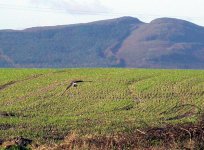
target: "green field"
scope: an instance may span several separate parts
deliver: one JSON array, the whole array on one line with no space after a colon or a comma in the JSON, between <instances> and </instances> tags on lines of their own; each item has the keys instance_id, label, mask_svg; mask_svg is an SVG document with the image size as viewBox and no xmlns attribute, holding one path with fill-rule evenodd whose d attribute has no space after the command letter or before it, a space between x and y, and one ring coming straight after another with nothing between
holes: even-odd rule
<instances>
[{"instance_id":1,"label":"green field","mask_svg":"<svg viewBox=\"0 0 204 150\"><path fill-rule=\"evenodd\" d=\"M198 70L167 70L133 69L60 69L62 70L55 69L0 69L0 139L6 139L18 136L22 136L33 140L42 144L59 142L69 134L74 133L82 137L90 136L107 136L115 134L130 134L138 130L142 131L147 128L164 127L167 125L173 125L189 123L196 124L199 120L201 115L204 111L204 71ZM70 82L77 79L91 82L78 83L78 87L71 87L63 96L62 94Z\"/></svg>"}]
</instances>

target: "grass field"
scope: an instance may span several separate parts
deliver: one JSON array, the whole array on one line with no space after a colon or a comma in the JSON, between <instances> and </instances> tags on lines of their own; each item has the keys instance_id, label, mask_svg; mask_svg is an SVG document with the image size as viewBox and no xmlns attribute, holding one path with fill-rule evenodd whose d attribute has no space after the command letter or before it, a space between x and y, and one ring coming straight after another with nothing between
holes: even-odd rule
<instances>
[{"instance_id":1,"label":"grass field","mask_svg":"<svg viewBox=\"0 0 204 150\"><path fill-rule=\"evenodd\" d=\"M116 134L130 134L136 131L143 132L143 129L159 127L162 128L168 125L188 124L197 124L204 110L204 71L196 70L171 70L125 69L55 69L46 70L44 69L0 69L0 139L6 139L14 137L21 136L31 139L41 144L57 143L64 139L67 135L74 134L80 137L99 136L110 136ZM76 79L92 82L87 82L79 83L77 87L71 87L63 96L62 94L70 82Z\"/></svg>"}]
</instances>

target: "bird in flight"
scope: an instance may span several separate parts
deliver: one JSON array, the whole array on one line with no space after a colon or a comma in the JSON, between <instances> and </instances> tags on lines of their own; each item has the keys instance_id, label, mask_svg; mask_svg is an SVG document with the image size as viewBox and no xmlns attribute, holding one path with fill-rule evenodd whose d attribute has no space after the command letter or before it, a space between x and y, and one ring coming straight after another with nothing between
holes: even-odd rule
<instances>
[{"instance_id":1,"label":"bird in flight","mask_svg":"<svg viewBox=\"0 0 204 150\"><path fill-rule=\"evenodd\" d=\"M67 90L73 86L73 87L77 87L78 85L78 83L85 82L91 82L93 81L88 81L78 80L74 80L70 82L70 83L62 94L63 96Z\"/></svg>"}]
</instances>

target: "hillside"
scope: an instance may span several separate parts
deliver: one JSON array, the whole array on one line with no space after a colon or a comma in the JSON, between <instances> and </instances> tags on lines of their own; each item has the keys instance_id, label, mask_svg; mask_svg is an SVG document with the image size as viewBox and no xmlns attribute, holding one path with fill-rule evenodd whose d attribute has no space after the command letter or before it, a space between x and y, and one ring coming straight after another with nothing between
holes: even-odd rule
<instances>
[{"instance_id":1,"label":"hillside","mask_svg":"<svg viewBox=\"0 0 204 150\"><path fill-rule=\"evenodd\" d=\"M151 149L152 146L164 146L169 149L177 144L173 149L180 149L189 148L188 144L189 140L194 143L194 149L203 149L203 124L202 116L204 105L203 101L204 95L204 71L182 70L155 70L133 69L68 69L64 70L22 69L0 69L0 147L2 141L21 136L31 140L38 145L51 144L65 140L64 148L70 146L86 146L84 144L95 146L93 149L99 148L110 149L110 147L118 149L122 148L132 149L140 146ZM72 80L81 80L89 82L79 83L77 87L71 87L64 93L66 88ZM58 145L59 149L63 149L63 145Z\"/></svg>"},{"instance_id":2,"label":"hillside","mask_svg":"<svg viewBox=\"0 0 204 150\"><path fill-rule=\"evenodd\" d=\"M168 18L164 18L156 19L149 23L144 23L135 18L129 17L124 17L108 20L106 20L83 24L68 25L48 27L36 27L23 30L0 30L0 67L37 67L41 68L50 67L60 68L85 67L120 67L143 68L183 68L204 69L204 27L199 26L183 20Z\"/></svg>"},{"instance_id":3,"label":"hillside","mask_svg":"<svg viewBox=\"0 0 204 150\"><path fill-rule=\"evenodd\" d=\"M121 58L125 60L127 67L145 67L149 68L153 67L160 68L203 68L204 62L204 56L203 58L204 50L204 28L191 23L186 21L176 19L164 18L160 18L162 19L157 19L149 23L142 26L138 29L133 31L131 35L126 39L121 47L118 51L117 55Z\"/></svg>"},{"instance_id":4,"label":"hillside","mask_svg":"<svg viewBox=\"0 0 204 150\"><path fill-rule=\"evenodd\" d=\"M132 30L141 24L139 20L132 18L127 17L105 21L101 21L92 23L75 25L65 26L48 27L36 28L32 28L21 31L0 31L0 50L1 58L0 67L66 67L105 67L124 66L123 62L118 59L115 55L111 54L111 51L106 49L117 47L130 33Z\"/></svg>"}]
</instances>

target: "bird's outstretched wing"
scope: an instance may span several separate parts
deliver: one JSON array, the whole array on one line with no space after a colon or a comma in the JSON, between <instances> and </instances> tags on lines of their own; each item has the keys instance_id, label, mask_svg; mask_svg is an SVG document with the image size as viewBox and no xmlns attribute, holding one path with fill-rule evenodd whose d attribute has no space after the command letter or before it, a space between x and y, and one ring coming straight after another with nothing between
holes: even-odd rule
<instances>
[{"instance_id":1,"label":"bird's outstretched wing","mask_svg":"<svg viewBox=\"0 0 204 150\"><path fill-rule=\"evenodd\" d=\"M80 80L75 80L71 82L77 83L84 82L86 81Z\"/></svg>"},{"instance_id":2,"label":"bird's outstretched wing","mask_svg":"<svg viewBox=\"0 0 204 150\"><path fill-rule=\"evenodd\" d=\"M65 91L69 89L72 85L74 83L70 83L67 87Z\"/></svg>"},{"instance_id":3,"label":"bird's outstretched wing","mask_svg":"<svg viewBox=\"0 0 204 150\"><path fill-rule=\"evenodd\" d=\"M74 80L73 82L77 83L84 82L92 82L94 81L86 80Z\"/></svg>"},{"instance_id":4,"label":"bird's outstretched wing","mask_svg":"<svg viewBox=\"0 0 204 150\"><path fill-rule=\"evenodd\" d=\"M67 87L64 92L63 92L61 96L64 95L65 92L72 86L73 82L71 82Z\"/></svg>"}]
</instances>

